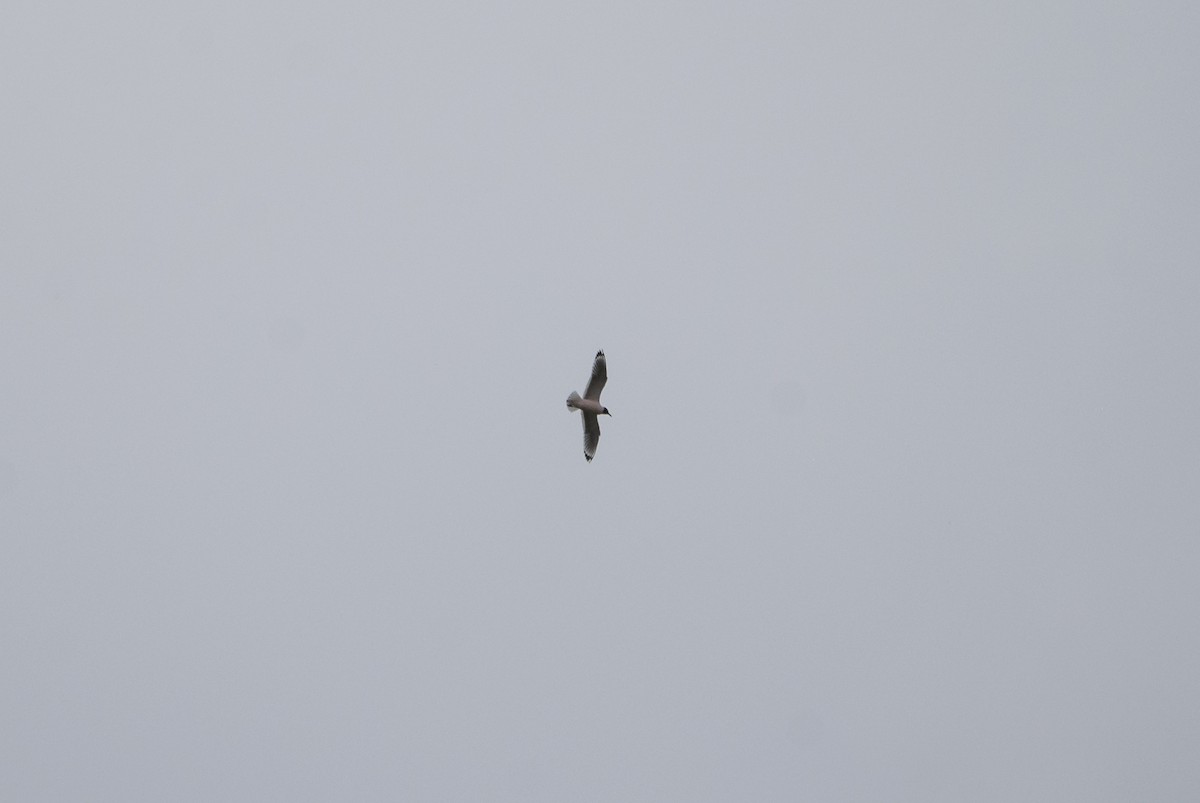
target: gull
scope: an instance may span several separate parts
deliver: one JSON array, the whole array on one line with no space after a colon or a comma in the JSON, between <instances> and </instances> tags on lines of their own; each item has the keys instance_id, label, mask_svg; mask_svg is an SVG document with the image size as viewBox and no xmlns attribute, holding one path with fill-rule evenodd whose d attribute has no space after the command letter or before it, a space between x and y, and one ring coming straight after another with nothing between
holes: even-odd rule
<instances>
[{"instance_id":1,"label":"gull","mask_svg":"<svg viewBox=\"0 0 1200 803\"><path fill-rule=\"evenodd\" d=\"M583 397L573 390L566 402L569 410L578 409L582 414L584 434L584 454L589 463L594 457L600 435L598 415L611 415L606 407L601 406L599 399L607 380L606 361L603 349L596 354L590 379Z\"/></svg>"}]
</instances>

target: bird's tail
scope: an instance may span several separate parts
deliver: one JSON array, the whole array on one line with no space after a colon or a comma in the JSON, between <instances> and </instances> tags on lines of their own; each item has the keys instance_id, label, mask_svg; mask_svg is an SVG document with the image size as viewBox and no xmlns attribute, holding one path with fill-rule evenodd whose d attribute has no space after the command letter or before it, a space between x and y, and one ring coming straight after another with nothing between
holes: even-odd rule
<instances>
[{"instance_id":1,"label":"bird's tail","mask_svg":"<svg viewBox=\"0 0 1200 803\"><path fill-rule=\"evenodd\" d=\"M577 406L577 402L581 400L581 398L577 392L573 391L566 400L566 404L568 409L575 409Z\"/></svg>"}]
</instances>

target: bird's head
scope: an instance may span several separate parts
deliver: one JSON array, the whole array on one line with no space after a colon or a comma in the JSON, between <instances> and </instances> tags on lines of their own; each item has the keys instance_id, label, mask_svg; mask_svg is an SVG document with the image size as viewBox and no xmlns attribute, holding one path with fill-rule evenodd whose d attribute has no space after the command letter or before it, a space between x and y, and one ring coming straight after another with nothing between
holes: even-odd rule
<instances>
[{"instance_id":1,"label":"bird's head","mask_svg":"<svg viewBox=\"0 0 1200 803\"><path fill-rule=\"evenodd\" d=\"M602 409L601 414L605 415L609 415L611 418L611 414L609 411L606 407Z\"/></svg>"}]
</instances>

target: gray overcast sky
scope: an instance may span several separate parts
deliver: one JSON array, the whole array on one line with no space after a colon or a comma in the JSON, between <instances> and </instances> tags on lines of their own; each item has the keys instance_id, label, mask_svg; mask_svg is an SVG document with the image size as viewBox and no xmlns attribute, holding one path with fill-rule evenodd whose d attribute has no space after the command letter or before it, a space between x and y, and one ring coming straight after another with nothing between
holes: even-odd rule
<instances>
[{"instance_id":1,"label":"gray overcast sky","mask_svg":"<svg viewBox=\"0 0 1200 803\"><path fill-rule=\"evenodd\" d=\"M0 522L0 798L5 800L1004 801L1185 801L1200 791L1200 146L1196 2L823 3L15 3L0 13ZM590 466L566 394L584 387L597 348L609 355L604 436Z\"/></svg>"}]
</instances>

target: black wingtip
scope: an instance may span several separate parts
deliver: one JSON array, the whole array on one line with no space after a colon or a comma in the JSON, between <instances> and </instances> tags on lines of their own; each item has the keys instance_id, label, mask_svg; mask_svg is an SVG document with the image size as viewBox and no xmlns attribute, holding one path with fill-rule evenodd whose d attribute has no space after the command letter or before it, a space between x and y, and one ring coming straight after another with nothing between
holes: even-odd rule
<instances>
[{"instance_id":1,"label":"black wingtip","mask_svg":"<svg viewBox=\"0 0 1200 803\"><path fill-rule=\"evenodd\" d=\"M592 461L593 457L585 454L585 457L586 461L590 463Z\"/></svg>"},{"instance_id":2,"label":"black wingtip","mask_svg":"<svg viewBox=\"0 0 1200 803\"><path fill-rule=\"evenodd\" d=\"M603 350L599 350L596 355L598 357L604 356L604 352Z\"/></svg>"}]
</instances>

